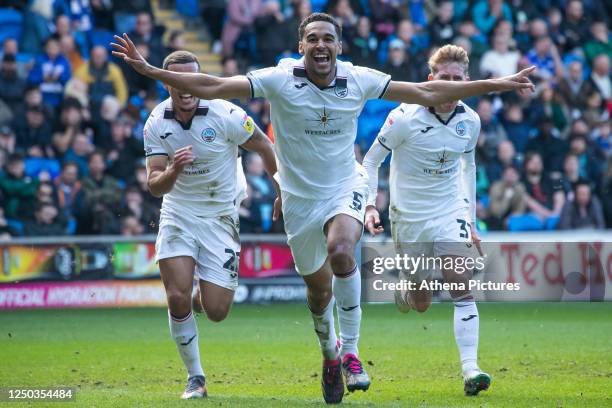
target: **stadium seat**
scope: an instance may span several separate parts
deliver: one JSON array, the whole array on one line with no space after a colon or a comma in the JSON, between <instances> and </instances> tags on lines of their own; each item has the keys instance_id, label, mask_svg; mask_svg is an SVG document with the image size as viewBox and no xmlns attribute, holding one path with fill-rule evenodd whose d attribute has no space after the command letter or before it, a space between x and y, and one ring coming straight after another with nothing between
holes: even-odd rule
<instances>
[{"instance_id":1,"label":"stadium seat","mask_svg":"<svg viewBox=\"0 0 612 408\"><path fill-rule=\"evenodd\" d=\"M508 230L513 232L522 231L538 231L544 229L544 224L538 217L533 214L525 214L523 215L516 215L508 217Z\"/></svg>"},{"instance_id":2,"label":"stadium seat","mask_svg":"<svg viewBox=\"0 0 612 408\"><path fill-rule=\"evenodd\" d=\"M0 8L0 44L7 38L12 38L19 39L21 36L23 20L22 14L15 10L6 8Z\"/></svg>"},{"instance_id":3,"label":"stadium seat","mask_svg":"<svg viewBox=\"0 0 612 408\"><path fill-rule=\"evenodd\" d=\"M100 45L105 47L110 51L112 50L110 44L113 40L113 33L107 30L101 29L95 29L90 31L89 36L89 42L92 47Z\"/></svg>"},{"instance_id":4,"label":"stadium seat","mask_svg":"<svg viewBox=\"0 0 612 408\"><path fill-rule=\"evenodd\" d=\"M311 7L313 12L324 12L325 10L325 8L328 2L328 0L311 0Z\"/></svg>"},{"instance_id":5,"label":"stadium seat","mask_svg":"<svg viewBox=\"0 0 612 408\"><path fill-rule=\"evenodd\" d=\"M199 15L200 6L199 5L199 0L182 0L176 2L176 11L183 16L193 18L197 18Z\"/></svg>"},{"instance_id":6,"label":"stadium seat","mask_svg":"<svg viewBox=\"0 0 612 408\"><path fill-rule=\"evenodd\" d=\"M24 232L24 223L15 219L10 219L6 218L7 226L12 229L16 236L22 236Z\"/></svg>"}]
</instances>

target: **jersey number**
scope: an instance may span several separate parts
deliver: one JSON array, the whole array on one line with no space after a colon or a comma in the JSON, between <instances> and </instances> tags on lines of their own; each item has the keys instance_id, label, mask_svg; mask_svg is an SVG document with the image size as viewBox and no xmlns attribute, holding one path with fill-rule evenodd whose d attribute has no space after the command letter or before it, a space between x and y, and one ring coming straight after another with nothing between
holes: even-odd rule
<instances>
[{"instance_id":1,"label":"jersey number","mask_svg":"<svg viewBox=\"0 0 612 408\"><path fill-rule=\"evenodd\" d=\"M362 194L357 192L353 192L353 201L351 205L348 207L356 211L360 211L362 208L362 200L363 196Z\"/></svg>"},{"instance_id":2,"label":"jersey number","mask_svg":"<svg viewBox=\"0 0 612 408\"><path fill-rule=\"evenodd\" d=\"M228 270L232 272L238 273L239 267L240 251L235 252L231 249L226 247L225 252L225 253L230 255L230 258L224 263L223 268Z\"/></svg>"},{"instance_id":3,"label":"jersey number","mask_svg":"<svg viewBox=\"0 0 612 408\"><path fill-rule=\"evenodd\" d=\"M459 237L462 238L468 238L469 236L469 234L466 226L469 224L464 220L462 219L456 219L456 221L460 224L460 228L462 232L460 232Z\"/></svg>"}]
</instances>

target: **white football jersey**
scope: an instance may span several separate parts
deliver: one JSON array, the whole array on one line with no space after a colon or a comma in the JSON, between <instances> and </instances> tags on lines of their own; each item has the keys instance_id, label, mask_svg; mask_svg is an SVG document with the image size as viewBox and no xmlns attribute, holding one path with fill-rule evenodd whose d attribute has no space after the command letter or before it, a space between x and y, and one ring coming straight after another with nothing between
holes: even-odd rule
<instances>
[{"instance_id":1,"label":"white football jersey","mask_svg":"<svg viewBox=\"0 0 612 408\"><path fill-rule=\"evenodd\" d=\"M461 156L475 149L480 131L480 120L476 112L460 101L454 112L447 120L443 120L432 108L411 104L402 104L391 112L378 136L378 142L392 153L390 172L390 216L392 220L415 222L443 216L462 208L469 208L469 202L461 182Z\"/></svg>"},{"instance_id":2,"label":"white football jersey","mask_svg":"<svg viewBox=\"0 0 612 408\"><path fill-rule=\"evenodd\" d=\"M193 164L184 168L171 191L164 195L161 212L167 214L179 213L202 217L208 217L232 214L235 210L244 188L240 183L241 174L236 171L241 164L238 158L238 146L246 142L254 131L255 124L242 108L223 100L201 100L192 121L184 126L175 119L171 99L167 99L158 105L149 116L144 128L144 144L146 156L165 155L172 161L174 152L180 148L191 145L194 157Z\"/></svg>"},{"instance_id":3,"label":"white football jersey","mask_svg":"<svg viewBox=\"0 0 612 408\"><path fill-rule=\"evenodd\" d=\"M250 72L247 76L251 84L252 97L265 97L271 103L271 116L275 137L275 151L278 159L281 189L294 195L310 199L326 199L336 194L344 183L355 177L356 163L354 151L358 117L368 99L380 98L384 94L391 79L389 75L367 68L355 66L347 62L337 61L336 78L329 87L319 88L307 79L303 61L289 58L280 61L278 66Z\"/></svg>"}]
</instances>

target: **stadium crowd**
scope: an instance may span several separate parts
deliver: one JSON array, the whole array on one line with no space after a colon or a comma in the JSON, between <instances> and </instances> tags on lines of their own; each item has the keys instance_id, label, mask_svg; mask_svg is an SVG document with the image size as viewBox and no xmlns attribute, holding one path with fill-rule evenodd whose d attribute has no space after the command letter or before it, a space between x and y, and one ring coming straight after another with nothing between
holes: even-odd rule
<instances>
[{"instance_id":1,"label":"stadium crowd","mask_svg":"<svg viewBox=\"0 0 612 408\"><path fill-rule=\"evenodd\" d=\"M611 3L603 0L474 0L215 0L178 2L162 0L163 7L175 7L188 18L203 21L210 38L212 51L223 55L223 76L240 74L257 67L274 65L281 56L297 56L297 28L302 18L313 11L326 11L343 22L343 59L385 71L397 80L424 81L428 75L427 58L435 48L450 42L465 48L470 56L469 76L474 79L504 76L530 65L537 65L536 93L493 95L464 101L478 111L483 126L476 151L479 229L516 231L549 229L612 228L612 137L611 133L612 89L610 62L612 58ZM168 94L160 84L139 75L110 56L108 44L114 32L129 32L143 55L157 67L168 53L183 47L182 32L170 32L155 23L149 1L79 0L4 0L0 2L0 230L3 237L75 234L113 234L134 235L156 232L160 201L147 193L141 131L150 111ZM240 208L242 232L282 232L282 223L271 221L274 191L258 155L243 157L249 197ZM355 150L360 161L394 104L382 101L369 101L361 116ZM243 106L261 127L273 138L267 101L257 99L236 102ZM388 224L386 177L382 174L377 206Z\"/></svg>"}]
</instances>

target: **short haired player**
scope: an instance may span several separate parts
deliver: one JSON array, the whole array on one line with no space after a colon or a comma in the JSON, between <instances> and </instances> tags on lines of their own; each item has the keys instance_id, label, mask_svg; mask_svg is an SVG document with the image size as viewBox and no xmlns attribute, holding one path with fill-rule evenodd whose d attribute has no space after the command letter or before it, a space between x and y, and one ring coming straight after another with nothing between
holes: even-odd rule
<instances>
[{"instance_id":1,"label":"short haired player","mask_svg":"<svg viewBox=\"0 0 612 408\"><path fill-rule=\"evenodd\" d=\"M251 72L246 76L220 78L208 75L169 72L152 66L140 55L127 35L115 36L114 55L122 59L142 74L204 98L226 98L265 97L270 101L272 122L275 133L275 150L278 160L285 227L297 270L307 284L307 299L323 356L322 392L326 403L340 403L344 393L344 374L348 391L369 389L370 380L359 358L357 346L361 319L360 296L361 286L360 275L354 254L355 247L361 236L367 191L367 181L363 168L356 163L353 146L356 137L357 119L367 100L381 98L396 101L434 105L473 95L533 87L528 78L532 67L508 78L472 82L466 86L444 81L415 84L393 81L385 73L336 60L342 50L341 27L333 17L322 13L313 13L303 20L299 28L299 49L302 59L282 59L277 66ZM334 299L337 307L341 338L338 342L334 326Z\"/></svg>"},{"instance_id":2,"label":"short haired player","mask_svg":"<svg viewBox=\"0 0 612 408\"><path fill-rule=\"evenodd\" d=\"M397 251L413 256L439 257L448 266L447 258L474 257L472 243L480 250L475 224L475 198L476 170L474 152L480 131L480 119L472 109L459 100L454 102L432 105L402 104L390 113L376 140L364 158L364 165L369 176L370 193L365 218L365 228L374 235L382 232L379 215L374 205L378 180L378 168L387 155L392 152L390 175L390 214L392 235ZM491 381L490 376L479 369L477 359L479 320L477 308L469 289L462 291L449 291L454 303L454 332L460 355L466 395L476 395L479 391L487 389ZM467 72L469 62L467 54L461 47L446 45L433 54L429 61L430 71L429 80L440 80L464 83L469 79ZM413 308L420 312L426 311L431 302L431 294L428 290L396 291L396 304L404 313ZM466 288L472 272L443 267L442 273L446 282L463 282ZM414 277L402 272L401 277L417 283L429 278L430 270L419 270ZM451 265L464 265L460 262Z\"/></svg>"},{"instance_id":3,"label":"short haired player","mask_svg":"<svg viewBox=\"0 0 612 408\"><path fill-rule=\"evenodd\" d=\"M151 113L144 127L144 134L148 187L153 195L163 197L156 247L156 256L167 295L170 331L188 373L187 387L181 398L187 399L204 397L207 393L204 374L200 361L197 326L192 310L192 290L194 273L198 281L202 307L209 319L216 322L223 321L229 312L237 285L240 247L237 207L243 193L239 180L243 178L241 164L237 164L238 146L257 153L262 157L268 174L273 175L277 170L272 144L240 107L224 100L204 100L175 88L167 87L171 97L158 105ZM164 69L176 72L199 72L200 65L195 55L186 51L176 51L167 56L163 63ZM278 216L281 203L275 202L274 217Z\"/></svg>"}]
</instances>

